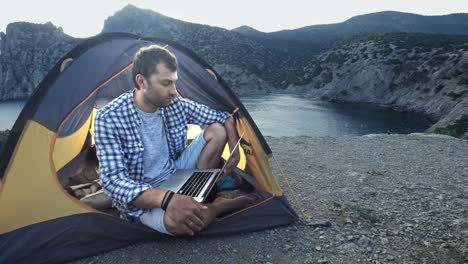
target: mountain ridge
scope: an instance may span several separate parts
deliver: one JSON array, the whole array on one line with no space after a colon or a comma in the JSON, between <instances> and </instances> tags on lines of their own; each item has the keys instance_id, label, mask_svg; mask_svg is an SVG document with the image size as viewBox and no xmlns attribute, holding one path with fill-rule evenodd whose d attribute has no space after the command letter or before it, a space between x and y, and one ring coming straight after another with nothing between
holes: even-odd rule
<instances>
[{"instance_id":1,"label":"mountain ridge","mask_svg":"<svg viewBox=\"0 0 468 264\"><path fill-rule=\"evenodd\" d=\"M334 42L346 39L360 34L371 33L394 32L442 33L447 34L468 34L468 14L464 13L460 13L434 16L425 16L416 14L393 11L383 11L368 14L358 15L339 23L325 24L306 26L300 28L283 30L257 35L249 34L250 37L273 39L279 39L293 41L303 41L311 43L316 46L315 51L320 52Z\"/></svg>"}]
</instances>

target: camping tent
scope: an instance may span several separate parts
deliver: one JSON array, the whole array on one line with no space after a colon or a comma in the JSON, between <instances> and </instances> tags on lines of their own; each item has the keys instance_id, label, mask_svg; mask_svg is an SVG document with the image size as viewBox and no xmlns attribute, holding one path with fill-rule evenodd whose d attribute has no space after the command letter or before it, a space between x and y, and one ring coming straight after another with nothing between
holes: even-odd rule
<instances>
[{"instance_id":1,"label":"camping tent","mask_svg":"<svg viewBox=\"0 0 468 264\"><path fill-rule=\"evenodd\" d=\"M236 171L245 186L250 186L250 191L259 193L262 199L255 205L222 217L198 236L221 235L258 230L288 224L298 220L298 216L286 200L269 164L271 150L246 109L226 83L209 65L188 49L172 41L154 38L142 38L128 33L107 33L88 39L64 56L47 75L27 102L13 128L3 151L0 162L0 213L0 263L19 262L40 262L55 263L92 255L130 244L140 240L159 239L165 236L142 225L119 218L111 211L99 210L76 197L69 191L74 179L74 172L83 170L89 162L82 158L82 153L92 157L94 117L98 108L133 87L130 76L133 56L139 48L152 44L164 46L177 56L179 64L178 92L183 96L217 109L235 113L238 132L243 133L241 161Z\"/></svg>"}]
</instances>

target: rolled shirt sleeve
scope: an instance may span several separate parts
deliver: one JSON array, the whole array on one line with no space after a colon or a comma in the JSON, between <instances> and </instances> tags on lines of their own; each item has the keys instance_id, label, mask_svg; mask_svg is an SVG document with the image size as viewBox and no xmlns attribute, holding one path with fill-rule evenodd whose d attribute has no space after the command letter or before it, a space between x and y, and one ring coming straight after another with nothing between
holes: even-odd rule
<instances>
[{"instance_id":1,"label":"rolled shirt sleeve","mask_svg":"<svg viewBox=\"0 0 468 264\"><path fill-rule=\"evenodd\" d=\"M209 125L216 122L223 124L231 115L230 113L213 109L207 106L193 101L188 99L182 98L181 102L186 113L188 123L202 125Z\"/></svg>"}]
</instances>

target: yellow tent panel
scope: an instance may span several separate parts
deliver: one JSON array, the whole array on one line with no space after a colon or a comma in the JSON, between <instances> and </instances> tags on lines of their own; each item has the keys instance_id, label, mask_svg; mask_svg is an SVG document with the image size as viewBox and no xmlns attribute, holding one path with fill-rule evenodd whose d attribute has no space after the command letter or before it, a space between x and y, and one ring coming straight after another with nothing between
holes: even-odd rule
<instances>
[{"instance_id":1,"label":"yellow tent panel","mask_svg":"<svg viewBox=\"0 0 468 264\"><path fill-rule=\"evenodd\" d=\"M80 202L66 193L60 184L57 179L56 171L51 162L51 144L54 140L55 134L37 122L32 121L28 121L11 161L10 165L7 169L4 180L2 192L0 194L0 210L10 221L2 221L0 227L0 234L36 223L69 215L97 211Z\"/></svg>"}]
</instances>

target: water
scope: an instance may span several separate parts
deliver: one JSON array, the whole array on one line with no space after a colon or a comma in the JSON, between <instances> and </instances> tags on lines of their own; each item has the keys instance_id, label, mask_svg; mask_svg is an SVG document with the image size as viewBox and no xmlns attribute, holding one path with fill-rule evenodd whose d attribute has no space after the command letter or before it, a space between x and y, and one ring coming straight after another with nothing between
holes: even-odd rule
<instances>
[{"instance_id":1,"label":"water","mask_svg":"<svg viewBox=\"0 0 468 264\"><path fill-rule=\"evenodd\" d=\"M26 102L24 101L7 101L5 102L0 102L0 130L2 131L7 129L11 129L24 106Z\"/></svg>"},{"instance_id":2,"label":"water","mask_svg":"<svg viewBox=\"0 0 468 264\"><path fill-rule=\"evenodd\" d=\"M366 104L344 103L334 103L290 95L270 95L266 96L252 96L240 98L260 129L263 135L268 136L298 136L302 135L315 136L322 136L361 135L377 133L391 133L406 134L425 131L430 125L422 115L411 113L401 113L382 107Z\"/></svg>"},{"instance_id":3,"label":"water","mask_svg":"<svg viewBox=\"0 0 468 264\"><path fill-rule=\"evenodd\" d=\"M400 113L384 108L365 104L333 103L290 95L269 95L265 96L256 96L242 97L241 100L244 104L260 129L265 136L298 136L302 135L319 136L361 135L375 133L395 133L406 134L414 132L422 132L430 126L421 115L410 113ZM11 129L26 102L20 101L0 102L0 130Z\"/></svg>"}]
</instances>

